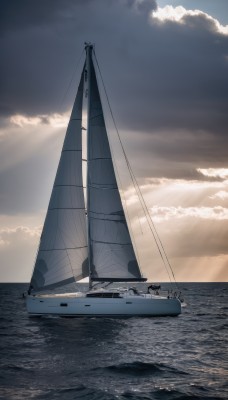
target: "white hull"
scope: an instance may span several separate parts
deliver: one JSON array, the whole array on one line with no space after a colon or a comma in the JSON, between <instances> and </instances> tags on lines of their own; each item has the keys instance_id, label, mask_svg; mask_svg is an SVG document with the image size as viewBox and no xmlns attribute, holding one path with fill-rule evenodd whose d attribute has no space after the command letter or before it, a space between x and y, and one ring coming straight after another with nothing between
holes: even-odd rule
<instances>
[{"instance_id":1,"label":"white hull","mask_svg":"<svg viewBox=\"0 0 228 400\"><path fill-rule=\"evenodd\" d=\"M51 295L44 295L28 296L26 301L28 313L31 315L54 315L78 317L118 317L141 316L146 316L150 317L155 316L178 316L181 312L181 302L176 298L169 298L147 294L135 295L125 294L121 297L117 298L104 298L88 297L83 293L65 294Z\"/></svg>"}]
</instances>

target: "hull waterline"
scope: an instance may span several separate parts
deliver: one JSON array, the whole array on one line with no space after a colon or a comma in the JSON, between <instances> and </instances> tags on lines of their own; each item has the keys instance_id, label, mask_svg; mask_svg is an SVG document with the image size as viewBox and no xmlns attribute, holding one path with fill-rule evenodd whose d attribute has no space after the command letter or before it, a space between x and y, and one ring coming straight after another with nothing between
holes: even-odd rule
<instances>
[{"instance_id":1,"label":"hull waterline","mask_svg":"<svg viewBox=\"0 0 228 400\"><path fill-rule=\"evenodd\" d=\"M53 315L79 317L119 317L142 316L152 317L155 316L176 316L181 314L181 304L178 298L168 298L157 296L148 295L134 296L129 296L117 298L89 298L82 294L68 295L64 295L52 295L28 296L26 300L28 312L30 316L41 315Z\"/></svg>"}]
</instances>

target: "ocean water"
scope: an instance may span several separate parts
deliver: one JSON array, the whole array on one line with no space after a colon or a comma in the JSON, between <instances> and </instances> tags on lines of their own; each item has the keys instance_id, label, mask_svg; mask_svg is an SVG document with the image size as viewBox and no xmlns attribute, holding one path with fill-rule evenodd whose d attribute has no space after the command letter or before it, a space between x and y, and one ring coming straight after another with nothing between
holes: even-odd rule
<instances>
[{"instance_id":1,"label":"ocean water","mask_svg":"<svg viewBox=\"0 0 228 400\"><path fill-rule=\"evenodd\" d=\"M0 399L35 399L52 400L56 399L69 400L77 399L94 400L122 400L126 399L137 400L148 399L163 400L207 400L228 399L228 376L227 349L228 284L180 284L187 305L179 317L140 318L117 319L105 318L79 319L54 317L50 318L29 318L21 295L28 285L22 284L0 284L1 316L0 321Z\"/></svg>"}]
</instances>

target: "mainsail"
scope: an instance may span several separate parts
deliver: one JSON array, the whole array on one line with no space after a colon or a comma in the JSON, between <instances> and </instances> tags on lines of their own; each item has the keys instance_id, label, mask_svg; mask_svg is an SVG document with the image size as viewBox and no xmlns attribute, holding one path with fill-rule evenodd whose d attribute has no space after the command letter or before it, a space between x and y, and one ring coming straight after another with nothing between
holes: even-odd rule
<instances>
[{"instance_id":1,"label":"mainsail","mask_svg":"<svg viewBox=\"0 0 228 400\"><path fill-rule=\"evenodd\" d=\"M41 237L40 245L30 286L36 290L45 289L62 285L81 279L88 275L87 241L85 207L82 179L82 137L81 132L84 68L66 134L58 168Z\"/></svg>"},{"instance_id":2,"label":"mainsail","mask_svg":"<svg viewBox=\"0 0 228 400\"><path fill-rule=\"evenodd\" d=\"M92 54L92 47L88 49L90 81L90 91L88 108L89 112L88 133L88 203L87 207L88 213L90 253L90 263L91 279L95 281L128 281L141 280L141 275L132 244L117 184L110 149L97 82L95 70L93 65Z\"/></svg>"},{"instance_id":3,"label":"mainsail","mask_svg":"<svg viewBox=\"0 0 228 400\"><path fill-rule=\"evenodd\" d=\"M68 127L45 221L31 283L31 287L36 290L41 290L63 285L90 276L90 281L136 281L145 280L141 275L130 236L117 184L102 107L92 55L92 45L86 45L87 61L83 71ZM82 172L82 111L84 86L88 98L87 155L87 207L85 207Z\"/></svg>"}]
</instances>

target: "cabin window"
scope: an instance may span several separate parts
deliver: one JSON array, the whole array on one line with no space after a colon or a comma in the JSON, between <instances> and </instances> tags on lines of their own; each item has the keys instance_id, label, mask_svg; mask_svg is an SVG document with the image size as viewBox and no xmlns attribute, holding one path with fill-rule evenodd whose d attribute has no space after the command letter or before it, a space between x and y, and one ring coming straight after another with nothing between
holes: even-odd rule
<instances>
[{"instance_id":1,"label":"cabin window","mask_svg":"<svg viewBox=\"0 0 228 400\"><path fill-rule=\"evenodd\" d=\"M117 292L97 292L93 293L87 293L86 296L87 297L105 298L121 298L119 293Z\"/></svg>"},{"instance_id":2,"label":"cabin window","mask_svg":"<svg viewBox=\"0 0 228 400\"><path fill-rule=\"evenodd\" d=\"M69 305L66 303L60 303L60 306L63 307L67 307Z\"/></svg>"},{"instance_id":3,"label":"cabin window","mask_svg":"<svg viewBox=\"0 0 228 400\"><path fill-rule=\"evenodd\" d=\"M126 304L132 304L132 302L126 302Z\"/></svg>"}]
</instances>

